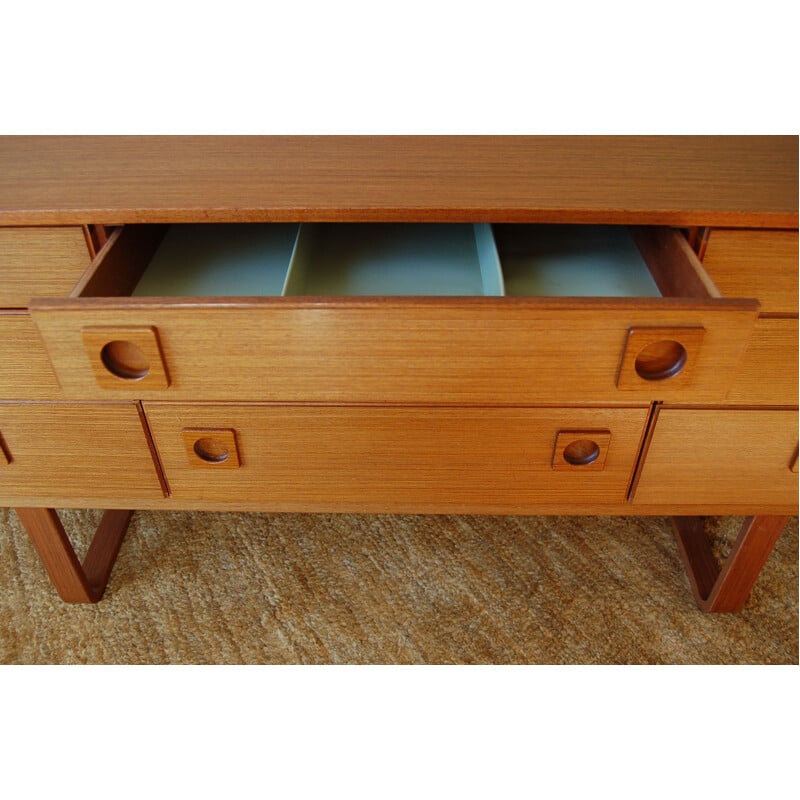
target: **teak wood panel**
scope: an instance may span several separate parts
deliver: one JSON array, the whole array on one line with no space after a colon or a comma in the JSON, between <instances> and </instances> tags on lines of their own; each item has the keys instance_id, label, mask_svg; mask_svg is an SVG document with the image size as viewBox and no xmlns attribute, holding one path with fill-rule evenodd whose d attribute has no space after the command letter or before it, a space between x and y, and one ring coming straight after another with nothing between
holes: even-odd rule
<instances>
[{"instance_id":1,"label":"teak wood panel","mask_svg":"<svg viewBox=\"0 0 800 800\"><path fill-rule=\"evenodd\" d=\"M91 260L83 229L79 227L11 228L0 228L0 307L15 308L27 308L30 298L41 296L67 296L89 265Z\"/></svg>"},{"instance_id":2,"label":"teak wood panel","mask_svg":"<svg viewBox=\"0 0 800 800\"><path fill-rule=\"evenodd\" d=\"M10 464L0 464L0 505L57 506L59 502L79 503L88 507L124 507L139 500L156 500L163 495L143 423L134 403L93 405L88 404L0 403L0 432Z\"/></svg>"},{"instance_id":3,"label":"teak wood panel","mask_svg":"<svg viewBox=\"0 0 800 800\"><path fill-rule=\"evenodd\" d=\"M760 318L756 323L750 340L725 402L743 404L755 403L778 405L798 405L798 319Z\"/></svg>"},{"instance_id":4,"label":"teak wood panel","mask_svg":"<svg viewBox=\"0 0 800 800\"><path fill-rule=\"evenodd\" d=\"M475 512L490 510L523 512L543 503L623 504L647 415L647 408L589 409L550 409L494 408L181 405L146 403L145 410L174 502L223 503L234 509L255 503L274 510L387 512L394 511ZM552 468L558 433L565 430L589 438L599 430L611 438L604 441L605 462L602 469L559 471ZM187 448L186 435L190 429L200 438L213 438L215 430L234 434L239 467L196 467L196 456Z\"/></svg>"},{"instance_id":5,"label":"teak wood panel","mask_svg":"<svg viewBox=\"0 0 800 800\"><path fill-rule=\"evenodd\" d=\"M756 297L760 300L762 313L798 313L798 231L718 230L710 231L703 259L703 264L724 296L737 297Z\"/></svg>"},{"instance_id":6,"label":"teak wood panel","mask_svg":"<svg viewBox=\"0 0 800 800\"><path fill-rule=\"evenodd\" d=\"M427 298L393 300L293 300L272 298L235 302L178 301L174 303L106 300L40 301L32 309L66 396L77 399L109 399L115 397L181 400L474 403L582 403L594 401L629 403L650 399L722 402L756 319L755 304L718 300L711 305L690 301L547 301L510 299L442 300ZM100 386L94 376L97 353L84 347L83 330L100 326L144 326L156 329L170 383L166 390L148 390L144 385L120 378L118 391ZM687 385L670 386L669 378L632 389L619 389L617 383L630 328L704 329L705 335Z\"/></svg>"},{"instance_id":7,"label":"teak wood panel","mask_svg":"<svg viewBox=\"0 0 800 800\"><path fill-rule=\"evenodd\" d=\"M798 137L754 136L439 136L139 137L0 137L0 223L13 224L169 222L328 221L442 221L575 222L797 228Z\"/></svg>"},{"instance_id":8,"label":"teak wood panel","mask_svg":"<svg viewBox=\"0 0 800 800\"><path fill-rule=\"evenodd\" d=\"M796 513L798 498L798 476L791 469L798 447L797 411L789 410L662 408L658 414L653 435L645 454L643 468L633 496L633 504L684 504L695 503L699 506L721 503L737 504L743 501L768 507L783 506L788 513Z\"/></svg>"},{"instance_id":9,"label":"teak wood panel","mask_svg":"<svg viewBox=\"0 0 800 800\"><path fill-rule=\"evenodd\" d=\"M61 391L55 375L52 370L45 347L38 330L28 314L23 312L0 312L0 400L29 400L54 399L61 396Z\"/></svg>"}]
</instances>

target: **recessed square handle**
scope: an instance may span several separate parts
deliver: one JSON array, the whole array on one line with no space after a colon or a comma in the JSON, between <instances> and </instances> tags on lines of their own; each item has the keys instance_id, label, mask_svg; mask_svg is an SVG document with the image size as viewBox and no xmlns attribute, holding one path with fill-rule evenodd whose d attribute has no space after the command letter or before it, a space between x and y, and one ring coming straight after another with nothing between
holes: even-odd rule
<instances>
[{"instance_id":1,"label":"recessed square handle","mask_svg":"<svg viewBox=\"0 0 800 800\"><path fill-rule=\"evenodd\" d=\"M705 329L701 327L656 327L629 329L616 386L624 390L653 390L654 385L662 384L671 388L679 388L689 384L704 339Z\"/></svg>"},{"instance_id":2,"label":"recessed square handle","mask_svg":"<svg viewBox=\"0 0 800 800\"><path fill-rule=\"evenodd\" d=\"M131 326L127 327L87 327L82 330L82 336L96 380L101 387L111 389L159 390L168 388L169 380L156 328L151 326Z\"/></svg>"},{"instance_id":3,"label":"recessed square handle","mask_svg":"<svg viewBox=\"0 0 800 800\"><path fill-rule=\"evenodd\" d=\"M611 433L607 430L564 430L557 433L552 462L553 470L572 471L603 471L611 440Z\"/></svg>"},{"instance_id":4,"label":"recessed square handle","mask_svg":"<svg viewBox=\"0 0 800 800\"><path fill-rule=\"evenodd\" d=\"M241 465L235 431L231 429L213 428L192 428L182 430L183 439L189 461L192 466L202 468L226 469L237 468Z\"/></svg>"}]
</instances>

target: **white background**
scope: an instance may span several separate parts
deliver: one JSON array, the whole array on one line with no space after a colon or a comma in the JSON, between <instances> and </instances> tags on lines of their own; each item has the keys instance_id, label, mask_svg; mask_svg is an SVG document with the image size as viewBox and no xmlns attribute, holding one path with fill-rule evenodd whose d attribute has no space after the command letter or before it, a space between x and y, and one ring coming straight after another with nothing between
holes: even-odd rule
<instances>
[{"instance_id":1,"label":"white background","mask_svg":"<svg viewBox=\"0 0 800 800\"><path fill-rule=\"evenodd\" d=\"M525 3L519 2L287 3L28 3L6 5L0 25L0 133L797 133L796 26L785 3ZM221 668L0 668L0 795L81 797L101 793L116 797L598 797L792 797L797 788L797 667L666 667Z\"/></svg>"}]
</instances>

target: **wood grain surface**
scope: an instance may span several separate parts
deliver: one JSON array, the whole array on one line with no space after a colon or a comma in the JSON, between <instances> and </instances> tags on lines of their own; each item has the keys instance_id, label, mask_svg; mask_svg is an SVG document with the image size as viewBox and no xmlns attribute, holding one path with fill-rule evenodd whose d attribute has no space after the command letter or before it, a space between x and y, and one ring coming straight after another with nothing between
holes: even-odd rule
<instances>
[{"instance_id":1,"label":"wood grain surface","mask_svg":"<svg viewBox=\"0 0 800 800\"><path fill-rule=\"evenodd\" d=\"M800 336L797 319L763 318L758 319L725 401L734 404L747 404L798 405L798 340Z\"/></svg>"},{"instance_id":2,"label":"wood grain surface","mask_svg":"<svg viewBox=\"0 0 800 800\"><path fill-rule=\"evenodd\" d=\"M654 434L646 453L632 503L736 503L746 497L750 502L771 506L783 504L788 514L796 510L798 499L798 477L790 470L798 445L797 410L772 410L661 408L657 418Z\"/></svg>"},{"instance_id":3,"label":"wood grain surface","mask_svg":"<svg viewBox=\"0 0 800 800\"><path fill-rule=\"evenodd\" d=\"M722 402L757 316L755 305L722 300L704 302L663 299L604 301L585 299L559 301L507 298L442 299L426 298L376 299L318 299L261 298L242 301L164 301L85 299L34 303L33 312L66 395L73 399L133 399L403 403L574 403L660 400ZM85 349L82 330L99 326L154 326L171 383L166 390L152 390L134 380L113 389L100 386L94 376L94 354ZM669 379L638 383L637 388L619 389L616 382L631 327L702 328L705 332L688 384L671 387Z\"/></svg>"},{"instance_id":4,"label":"wood grain surface","mask_svg":"<svg viewBox=\"0 0 800 800\"><path fill-rule=\"evenodd\" d=\"M487 507L519 512L543 502L569 501L574 504L620 504L624 501L647 415L645 408L590 409L440 408L189 405L146 403L145 410L173 499L224 502L234 508L256 500L278 511L368 511L386 513L403 510L435 508L438 513L474 512ZM186 450L185 429L229 429L235 432L240 468L196 468L195 459ZM559 431L568 430L578 438L591 438L600 428L611 436L604 440L604 469L553 470L553 458Z\"/></svg>"},{"instance_id":5,"label":"wood grain surface","mask_svg":"<svg viewBox=\"0 0 800 800\"><path fill-rule=\"evenodd\" d=\"M135 222L262 221L438 221L577 222L796 228L798 223L798 137L683 136L671 137L486 137L464 136L432 137L118 137L3 137L0 141L0 224L114 224Z\"/></svg>"},{"instance_id":6,"label":"wood grain surface","mask_svg":"<svg viewBox=\"0 0 800 800\"><path fill-rule=\"evenodd\" d=\"M103 507L108 504L124 508L138 500L159 498L163 496L144 430L135 403L94 405L84 404L0 403L0 433L12 461L0 471L0 504L15 506L54 506L53 499L63 499L89 507Z\"/></svg>"},{"instance_id":7,"label":"wood grain surface","mask_svg":"<svg viewBox=\"0 0 800 800\"><path fill-rule=\"evenodd\" d=\"M26 308L30 299L37 296L67 296L90 263L90 254L82 228L78 227L62 228L0 228L0 307Z\"/></svg>"},{"instance_id":8,"label":"wood grain surface","mask_svg":"<svg viewBox=\"0 0 800 800\"><path fill-rule=\"evenodd\" d=\"M52 370L43 342L35 325L27 313L21 312L0 311L0 400L7 399L32 400L55 399L61 396L61 391L55 375Z\"/></svg>"},{"instance_id":9,"label":"wood grain surface","mask_svg":"<svg viewBox=\"0 0 800 800\"><path fill-rule=\"evenodd\" d=\"M798 313L798 231L756 231L712 230L709 236L702 262L725 297L756 297L761 301L762 313Z\"/></svg>"}]
</instances>

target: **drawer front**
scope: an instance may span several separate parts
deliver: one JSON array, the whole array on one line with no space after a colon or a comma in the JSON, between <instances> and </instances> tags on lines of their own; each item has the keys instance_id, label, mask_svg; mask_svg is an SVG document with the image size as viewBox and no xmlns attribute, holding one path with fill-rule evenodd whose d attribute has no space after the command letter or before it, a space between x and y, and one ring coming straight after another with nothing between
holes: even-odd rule
<instances>
[{"instance_id":1,"label":"drawer front","mask_svg":"<svg viewBox=\"0 0 800 800\"><path fill-rule=\"evenodd\" d=\"M56 377L52 370L43 342L35 325L27 313L19 312L0 312L0 400L10 399L25 400L54 399L60 397L61 393Z\"/></svg>"},{"instance_id":2,"label":"drawer front","mask_svg":"<svg viewBox=\"0 0 800 800\"><path fill-rule=\"evenodd\" d=\"M510 299L295 300L271 298L247 301L177 302L41 301L32 310L66 396L76 399L122 397L142 399L412 403L627 403L660 400L723 401L756 319L756 309L722 301L712 306L684 301L560 302ZM676 350L683 347L685 367L669 377L669 369L639 377L639 355L652 351L672 365Z\"/></svg>"},{"instance_id":3,"label":"drawer front","mask_svg":"<svg viewBox=\"0 0 800 800\"><path fill-rule=\"evenodd\" d=\"M42 506L79 505L103 507L107 501L112 501L116 509L138 500L163 498L163 494L142 421L134 404L79 405L30 403L26 404L0 403L0 505Z\"/></svg>"},{"instance_id":4,"label":"drawer front","mask_svg":"<svg viewBox=\"0 0 800 800\"><path fill-rule=\"evenodd\" d=\"M524 512L545 504L623 504L647 414L647 408L569 409L374 407L180 405L149 403L144 406L173 500L182 503L193 501L244 509L253 505L274 510L380 512Z\"/></svg>"},{"instance_id":5,"label":"drawer front","mask_svg":"<svg viewBox=\"0 0 800 800\"><path fill-rule=\"evenodd\" d=\"M798 405L798 319L761 318L757 322L727 398L727 402L744 404L753 403L780 405Z\"/></svg>"},{"instance_id":6,"label":"drawer front","mask_svg":"<svg viewBox=\"0 0 800 800\"><path fill-rule=\"evenodd\" d=\"M796 513L798 498L797 452L798 440L797 412L786 410L722 410L665 408L660 410L633 499L634 504L700 505L752 503L756 512L758 506L783 506L791 513Z\"/></svg>"},{"instance_id":7,"label":"drawer front","mask_svg":"<svg viewBox=\"0 0 800 800\"><path fill-rule=\"evenodd\" d=\"M729 297L753 297L761 301L762 313L798 313L798 233L794 231L759 231L714 229L710 233L703 258L703 264L722 294Z\"/></svg>"},{"instance_id":8,"label":"drawer front","mask_svg":"<svg viewBox=\"0 0 800 800\"><path fill-rule=\"evenodd\" d=\"M0 273L3 277L0 283L0 307L27 308L30 298L46 296L68 296L90 264L90 255L82 227L55 228L0 228Z\"/></svg>"}]
</instances>

